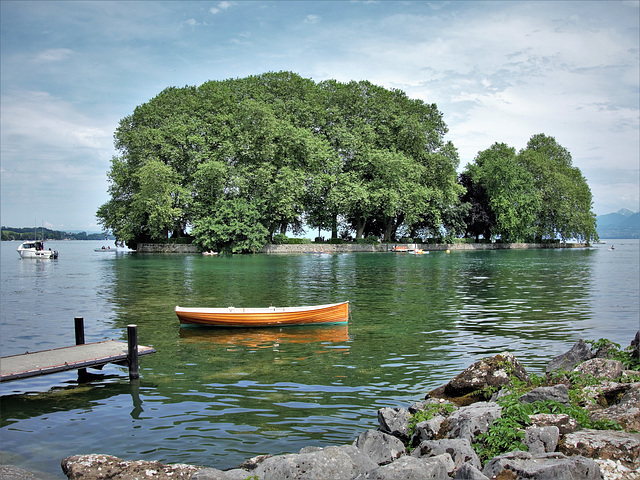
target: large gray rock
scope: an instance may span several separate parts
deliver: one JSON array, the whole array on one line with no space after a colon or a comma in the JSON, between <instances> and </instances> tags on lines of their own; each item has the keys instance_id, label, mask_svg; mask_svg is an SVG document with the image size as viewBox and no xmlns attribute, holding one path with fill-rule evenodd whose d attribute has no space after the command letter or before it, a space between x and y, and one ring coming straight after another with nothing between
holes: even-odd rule
<instances>
[{"instance_id":1,"label":"large gray rock","mask_svg":"<svg viewBox=\"0 0 640 480\"><path fill-rule=\"evenodd\" d=\"M598 459L608 459L619 461L624 465L630 468L640 468L640 434L619 431L584 429L566 435L559 446L559 450L567 455L580 455L591 458Z\"/></svg>"},{"instance_id":2,"label":"large gray rock","mask_svg":"<svg viewBox=\"0 0 640 480\"><path fill-rule=\"evenodd\" d=\"M473 364L455 377L449 383L430 392L427 397L450 399L460 405L472 403L480 399L486 393L479 393L490 389L494 390L509 383L513 377L529 384L529 377L526 371L514 355L508 352L504 352L493 357L483 359Z\"/></svg>"},{"instance_id":3,"label":"large gray rock","mask_svg":"<svg viewBox=\"0 0 640 480\"><path fill-rule=\"evenodd\" d=\"M555 401L567 405L569 404L568 388L564 383L549 387L538 387L526 393L519 397L519 401L522 403L532 403L538 401L544 402L545 401Z\"/></svg>"},{"instance_id":4,"label":"large gray rock","mask_svg":"<svg viewBox=\"0 0 640 480\"><path fill-rule=\"evenodd\" d=\"M571 371L576 365L592 358L593 356L591 350L585 342L581 338L569 351L554 358L546 367L546 372L549 373L560 370Z\"/></svg>"},{"instance_id":5,"label":"large gray rock","mask_svg":"<svg viewBox=\"0 0 640 480\"><path fill-rule=\"evenodd\" d=\"M224 471L212 468L206 468L197 472L192 476L190 480L245 480L252 475L251 473L245 470L240 469L236 469Z\"/></svg>"},{"instance_id":6,"label":"large gray rock","mask_svg":"<svg viewBox=\"0 0 640 480\"><path fill-rule=\"evenodd\" d=\"M420 458L408 456L404 456L392 463L378 468L368 473L359 475L355 480L425 480L429 479L436 480L450 480L449 472L453 472L454 468L453 462L448 454L443 454L438 456L427 458ZM326 479L332 479L332 477L327 476Z\"/></svg>"},{"instance_id":7,"label":"large gray rock","mask_svg":"<svg viewBox=\"0 0 640 480\"><path fill-rule=\"evenodd\" d=\"M47 474L43 472L26 470L13 465L0 465L0 480L54 480L58 478L58 475Z\"/></svg>"},{"instance_id":8,"label":"large gray rock","mask_svg":"<svg viewBox=\"0 0 640 480\"><path fill-rule=\"evenodd\" d=\"M411 445L416 446L423 441L436 439L442 425L446 418L443 416L436 416L428 420L416 424L415 431L411 441Z\"/></svg>"},{"instance_id":9,"label":"large gray rock","mask_svg":"<svg viewBox=\"0 0 640 480\"><path fill-rule=\"evenodd\" d=\"M591 415L591 420L602 420L606 419L615 421L621 425L626 431L640 431L640 383L636 383L628 386L625 393L612 405L604 409L595 411Z\"/></svg>"},{"instance_id":10,"label":"large gray rock","mask_svg":"<svg viewBox=\"0 0 640 480\"><path fill-rule=\"evenodd\" d=\"M619 361L602 358L593 358L577 365L572 371L586 375L590 375L596 378L612 380L619 378L625 369L623 364Z\"/></svg>"},{"instance_id":11,"label":"large gray rock","mask_svg":"<svg viewBox=\"0 0 640 480\"><path fill-rule=\"evenodd\" d=\"M531 422L531 426L536 427L556 426L559 430L559 434L563 435L573 432L579 429L579 424L575 419L566 414L536 414L529 416Z\"/></svg>"},{"instance_id":12,"label":"large gray rock","mask_svg":"<svg viewBox=\"0 0 640 480\"><path fill-rule=\"evenodd\" d=\"M407 444L410 440L409 431L409 423L411 419L411 415L407 409L401 408L392 408L386 407L378 410L378 419L380 430L385 433L392 435L400 439L403 443Z\"/></svg>"},{"instance_id":13,"label":"large gray rock","mask_svg":"<svg viewBox=\"0 0 640 480\"><path fill-rule=\"evenodd\" d=\"M491 480L483 474L480 470L473 466L469 464L465 464L456 470L454 478L456 480Z\"/></svg>"},{"instance_id":14,"label":"large gray rock","mask_svg":"<svg viewBox=\"0 0 640 480\"><path fill-rule=\"evenodd\" d=\"M482 473L488 477L495 478L499 475L503 478L507 479L525 478L531 480L571 480L575 479L586 480L602 480L602 474L597 464L591 459L579 456L568 457L560 453L550 453L533 456L529 452L515 451L492 458L483 469Z\"/></svg>"},{"instance_id":15,"label":"large gray rock","mask_svg":"<svg viewBox=\"0 0 640 480\"><path fill-rule=\"evenodd\" d=\"M331 446L308 453L289 454L270 457L261 463L251 474L256 476L262 480L320 480L324 479L349 480L379 466L354 446L349 445L340 447Z\"/></svg>"},{"instance_id":16,"label":"large gray rock","mask_svg":"<svg viewBox=\"0 0 640 480\"><path fill-rule=\"evenodd\" d=\"M530 427L525 430L525 438L523 443L528 447L528 451L533 455L554 452L557 446L559 438L559 430L557 426L546 426L544 427Z\"/></svg>"},{"instance_id":17,"label":"large gray rock","mask_svg":"<svg viewBox=\"0 0 640 480\"><path fill-rule=\"evenodd\" d=\"M61 461L62 470L69 480L128 479L140 479L168 480L172 479L189 480L201 467L179 464L170 465L152 461L126 461L113 456L98 454L90 454L88 455L78 455L65 458Z\"/></svg>"},{"instance_id":18,"label":"large gray rock","mask_svg":"<svg viewBox=\"0 0 640 480\"><path fill-rule=\"evenodd\" d=\"M493 421L500 417L502 409L497 403L489 402L478 402L460 409L453 412L446 420L441 428L445 432L446 438L455 438L466 439L469 443L473 443L475 439L479 434L487 432Z\"/></svg>"},{"instance_id":19,"label":"large gray rock","mask_svg":"<svg viewBox=\"0 0 640 480\"><path fill-rule=\"evenodd\" d=\"M630 345L632 347L632 356L636 358L636 359L640 359L640 331L638 331L635 336Z\"/></svg>"},{"instance_id":20,"label":"large gray rock","mask_svg":"<svg viewBox=\"0 0 640 480\"><path fill-rule=\"evenodd\" d=\"M479 469L482 467L480 460L467 439L442 439L440 440L428 440L421 443L410 455L420 458L436 456L447 452L451 457L457 469L464 464L469 464Z\"/></svg>"},{"instance_id":21,"label":"large gray rock","mask_svg":"<svg viewBox=\"0 0 640 480\"><path fill-rule=\"evenodd\" d=\"M396 437L376 430L368 430L358 436L353 445L364 453L374 462L378 465L385 465L397 459L405 453L405 447L402 441Z\"/></svg>"}]
</instances>

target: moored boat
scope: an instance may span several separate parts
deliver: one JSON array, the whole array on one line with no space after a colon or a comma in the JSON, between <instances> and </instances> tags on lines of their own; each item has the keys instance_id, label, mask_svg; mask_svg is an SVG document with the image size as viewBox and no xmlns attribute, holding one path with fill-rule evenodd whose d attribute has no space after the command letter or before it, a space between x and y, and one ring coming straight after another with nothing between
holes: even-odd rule
<instances>
[{"instance_id":1,"label":"moored boat","mask_svg":"<svg viewBox=\"0 0 640 480\"><path fill-rule=\"evenodd\" d=\"M349 314L349 301L340 303L312 306L286 307L248 308L229 307L223 308L188 308L176 306L175 311L181 324L203 325L221 327L264 327L294 325L314 325L347 323Z\"/></svg>"},{"instance_id":2,"label":"moored boat","mask_svg":"<svg viewBox=\"0 0 640 480\"><path fill-rule=\"evenodd\" d=\"M33 241L28 241L21 243L17 250L17 251L22 258L32 258L53 259L58 258L58 252L50 249L46 250L43 241L35 240Z\"/></svg>"}]
</instances>

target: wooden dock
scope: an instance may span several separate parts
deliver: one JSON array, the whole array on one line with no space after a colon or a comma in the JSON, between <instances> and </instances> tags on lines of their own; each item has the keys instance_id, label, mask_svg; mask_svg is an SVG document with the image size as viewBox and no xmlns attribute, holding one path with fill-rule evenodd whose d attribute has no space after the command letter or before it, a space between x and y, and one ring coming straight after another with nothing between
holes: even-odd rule
<instances>
[{"instance_id":1,"label":"wooden dock","mask_svg":"<svg viewBox=\"0 0 640 480\"><path fill-rule=\"evenodd\" d=\"M133 379L139 377L138 368L138 356L157 352L153 347L137 346L137 327L133 325L128 325L128 341L124 342L112 340L85 344L84 339L83 321L81 317L76 317L76 345L72 346L10 356L0 357L0 382L15 380L76 369L82 374L87 367L101 367L109 363L129 365L129 376Z\"/></svg>"}]
</instances>

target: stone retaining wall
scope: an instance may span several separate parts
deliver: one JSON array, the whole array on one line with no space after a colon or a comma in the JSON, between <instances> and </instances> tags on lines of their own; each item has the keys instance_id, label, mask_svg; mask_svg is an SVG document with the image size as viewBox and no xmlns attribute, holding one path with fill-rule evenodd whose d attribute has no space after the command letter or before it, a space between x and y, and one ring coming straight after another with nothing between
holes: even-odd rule
<instances>
[{"instance_id":1,"label":"stone retaining wall","mask_svg":"<svg viewBox=\"0 0 640 480\"><path fill-rule=\"evenodd\" d=\"M194 254L201 253L199 249L196 245L174 244L151 244L143 243L137 245L136 252L141 253L171 253L190 254Z\"/></svg>"},{"instance_id":2,"label":"stone retaining wall","mask_svg":"<svg viewBox=\"0 0 640 480\"><path fill-rule=\"evenodd\" d=\"M384 252L393 251L394 247L399 246L406 246L408 250L421 249L425 251L472 250L528 249L565 248L585 248L590 245L583 243L555 243L551 244L543 243L478 243L444 244L393 244L371 245L346 243L342 244L312 244L274 245L266 245L261 251L261 253L277 254L294 253L340 253L363 252Z\"/></svg>"},{"instance_id":3,"label":"stone retaining wall","mask_svg":"<svg viewBox=\"0 0 640 480\"><path fill-rule=\"evenodd\" d=\"M320 244L311 243L307 244L290 244L278 245L268 244L261 249L260 253L275 254L308 253L344 253L367 252L385 252L392 251L395 246L406 246L408 250L421 249L425 251L470 250L530 249L563 248L584 248L590 245L582 243L555 243L551 244L543 243L478 243L444 244L360 244L354 243L332 244ZM137 253L168 253L197 254L201 252L196 245L157 244L145 244L138 244Z\"/></svg>"}]
</instances>

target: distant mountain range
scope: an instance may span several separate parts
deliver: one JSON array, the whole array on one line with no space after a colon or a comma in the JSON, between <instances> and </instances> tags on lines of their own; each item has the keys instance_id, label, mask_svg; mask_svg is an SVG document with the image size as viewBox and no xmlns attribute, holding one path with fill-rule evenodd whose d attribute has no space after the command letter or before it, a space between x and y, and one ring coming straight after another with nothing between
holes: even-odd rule
<instances>
[{"instance_id":1,"label":"distant mountain range","mask_svg":"<svg viewBox=\"0 0 640 480\"><path fill-rule=\"evenodd\" d=\"M636 239L640 238L640 212L633 212L627 209L622 209L616 212L596 217L597 227L596 227L598 234L601 239Z\"/></svg>"}]
</instances>

